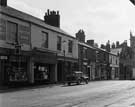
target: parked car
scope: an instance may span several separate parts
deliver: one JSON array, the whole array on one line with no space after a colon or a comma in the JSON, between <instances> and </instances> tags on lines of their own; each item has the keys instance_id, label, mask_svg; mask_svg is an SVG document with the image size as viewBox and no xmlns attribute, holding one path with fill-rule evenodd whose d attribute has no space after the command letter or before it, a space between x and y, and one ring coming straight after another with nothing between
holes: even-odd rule
<instances>
[{"instance_id":1,"label":"parked car","mask_svg":"<svg viewBox=\"0 0 135 107\"><path fill-rule=\"evenodd\" d=\"M87 84L88 84L88 75L87 77L84 73L83 75L83 72L79 71L74 71L73 73L66 76L66 83L69 85L71 85L71 83L77 83L78 85L82 83L83 82Z\"/></svg>"}]
</instances>

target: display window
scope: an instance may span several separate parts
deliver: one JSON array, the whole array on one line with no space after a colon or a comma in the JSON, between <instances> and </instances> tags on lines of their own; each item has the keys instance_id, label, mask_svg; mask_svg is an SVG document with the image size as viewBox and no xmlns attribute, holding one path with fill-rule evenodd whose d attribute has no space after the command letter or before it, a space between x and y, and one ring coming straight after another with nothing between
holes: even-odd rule
<instances>
[{"instance_id":1,"label":"display window","mask_svg":"<svg viewBox=\"0 0 135 107\"><path fill-rule=\"evenodd\" d=\"M49 80L49 65L45 64L46 65L40 64L35 64L34 67L34 74L35 80Z\"/></svg>"},{"instance_id":2,"label":"display window","mask_svg":"<svg viewBox=\"0 0 135 107\"><path fill-rule=\"evenodd\" d=\"M9 82L16 82L21 81L19 82L27 81L27 67L25 63L23 63L19 66L17 66L17 63L12 63L12 66L6 68L7 73Z\"/></svg>"}]
</instances>

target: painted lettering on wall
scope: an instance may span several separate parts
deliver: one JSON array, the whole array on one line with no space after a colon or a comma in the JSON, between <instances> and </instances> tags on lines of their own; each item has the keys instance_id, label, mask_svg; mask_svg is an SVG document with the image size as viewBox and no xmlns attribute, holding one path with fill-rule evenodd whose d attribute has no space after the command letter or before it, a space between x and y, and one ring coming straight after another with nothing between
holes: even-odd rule
<instances>
[{"instance_id":1,"label":"painted lettering on wall","mask_svg":"<svg viewBox=\"0 0 135 107\"><path fill-rule=\"evenodd\" d=\"M27 26L19 25L18 27L18 31L20 42L21 43L26 44L30 44L30 33L31 31L29 26Z\"/></svg>"}]
</instances>

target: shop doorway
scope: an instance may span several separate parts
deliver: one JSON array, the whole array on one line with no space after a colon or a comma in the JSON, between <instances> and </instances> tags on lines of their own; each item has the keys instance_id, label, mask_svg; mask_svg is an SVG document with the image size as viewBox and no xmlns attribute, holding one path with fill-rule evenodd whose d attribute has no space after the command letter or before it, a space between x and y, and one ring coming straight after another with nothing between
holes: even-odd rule
<instances>
[{"instance_id":1,"label":"shop doorway","mask_svg":"<svg viewBox=\"0 0 135 107\"><path fill-rule=\"evenodd\" d=\"M57 70L57 74L58 82L62 82L63 80L63 71L62 73L63 69L63 65L62 61L58 61Z\"/></svg>"}]
</instances>

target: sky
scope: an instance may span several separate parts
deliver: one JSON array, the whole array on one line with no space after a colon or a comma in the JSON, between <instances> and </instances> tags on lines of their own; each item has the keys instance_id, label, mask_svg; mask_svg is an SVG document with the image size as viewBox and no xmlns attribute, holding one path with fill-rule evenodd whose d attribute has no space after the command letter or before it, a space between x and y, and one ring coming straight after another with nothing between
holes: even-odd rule
<instances>
[{"instance_id":1,"label":"sky","mask_svg":"<svg viewBox=\"0 0 135 107\"><path fill-rule=\"evenodd\" d=\"M19 10L37 17L41 19L43 19L44 15L47 10L48 9L57 11L58 9L60 12L60 24L61 28L70 34L75 37L75 33L76 33L81 29L85 30L84 31L86 36L86 40L93 39L94 39L94 41L100 45L101 44L106 44L109 39L110 43L117 42L115 41L120 41L120 43L124 42L124 40L127 40L129 45L130 33L131 30L135 35L135 6L128 0L8 0L8 5Z\"/></svg>"}]
</instances>

